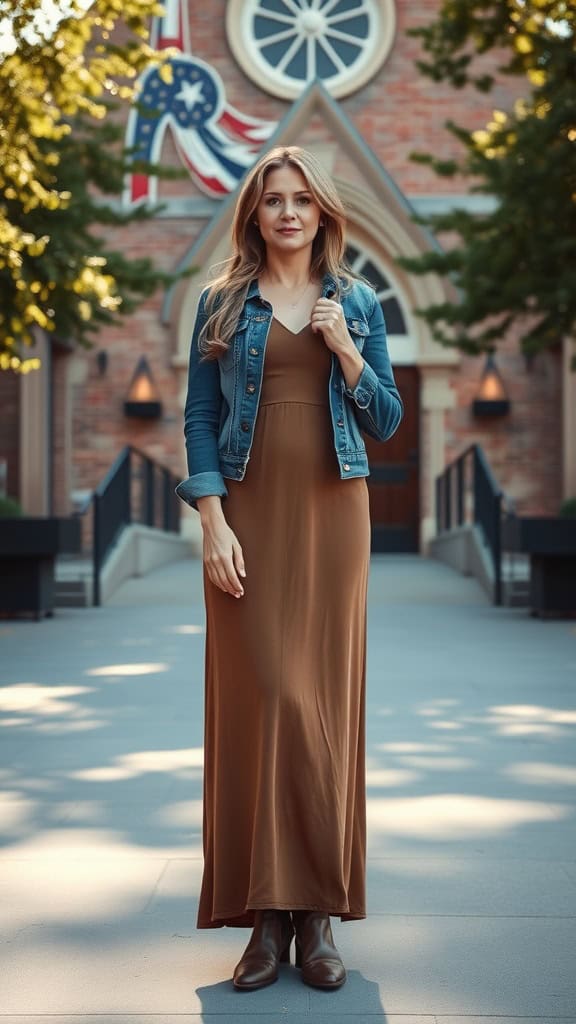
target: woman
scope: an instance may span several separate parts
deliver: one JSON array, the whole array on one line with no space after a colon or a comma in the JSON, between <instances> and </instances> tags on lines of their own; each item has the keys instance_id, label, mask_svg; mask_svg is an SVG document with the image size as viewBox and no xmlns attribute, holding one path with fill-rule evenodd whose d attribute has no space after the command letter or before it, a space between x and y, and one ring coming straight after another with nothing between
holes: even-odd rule
<instances>
[{"instance_id":1,"label":"woman","mask_svg":"<svg viewBox=\"0 0 576 1024\"><path fill-rule=\"evenodd\" d=\"M201 295L191 346L185 428L189 477L178 485L176 493L199 511L203 530L204 590L207 622L205 668L204 868L197 927L253 927L251 938L233 976L236 989L256 989L277 980L279 962L289 961L291 940L296 937L296 960L306 984L337 989L347 976L332 937L330 915L349 920L365 918L365 766L364 753L366 600L370 539L366 449L360 431L383 441L395 431L404 412L388 358L383 314L372 287L354 278L343 264L345 215L333 182L312 155L296 147L272 149L249 173L239 195L232 232L234 251L223 272Z\"/></svg>"}]
</instances>

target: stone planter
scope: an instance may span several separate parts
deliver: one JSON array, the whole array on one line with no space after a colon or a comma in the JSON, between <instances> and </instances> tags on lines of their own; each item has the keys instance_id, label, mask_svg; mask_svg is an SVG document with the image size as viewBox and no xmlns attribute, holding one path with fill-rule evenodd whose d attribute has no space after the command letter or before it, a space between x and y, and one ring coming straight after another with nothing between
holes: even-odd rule
<instances>
[{"instance_id":1,"label":"stone planter","mask_svg":"<svg viewBox=\"0 0 576 1024\"><path fill-rule=\"evenodd\" d=\"M38 620L44 615L52 615L54 607L54 569L56 556L61 553L79 553L81 549L81 523L79 518L33 517L0 518L0 613L15 614L25 612L33 613Z\"/></svg>"},{"instance_id":2,"label":"stone planter","mask_svg":"<svg viewBox=\"0 0 576 1024\"><path fill-rule=\"evenodd\" d=\"M567 518L513 517L506 522L503 535L505 549L525 553L530 556L531 573L530 582L530 606L533 614L541 616L576 615L576 519Z\"/></svg>"}]
</instances>

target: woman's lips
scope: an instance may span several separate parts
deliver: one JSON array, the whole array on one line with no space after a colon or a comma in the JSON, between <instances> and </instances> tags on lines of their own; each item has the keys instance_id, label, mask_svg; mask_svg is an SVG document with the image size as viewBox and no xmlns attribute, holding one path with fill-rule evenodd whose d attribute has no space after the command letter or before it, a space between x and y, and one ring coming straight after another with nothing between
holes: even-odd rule
<instances>
[{"instance_id":1,"label":"woman's lips","mask_svg":"<svg viewBox=\"0 0 576 1024\"><path fill-rule=\"evenodd\" d=\"M296 228L281 228L280 230L279 228L279 233L289 235L297 233L300 229Z\"/></svg>"}]
</instances>

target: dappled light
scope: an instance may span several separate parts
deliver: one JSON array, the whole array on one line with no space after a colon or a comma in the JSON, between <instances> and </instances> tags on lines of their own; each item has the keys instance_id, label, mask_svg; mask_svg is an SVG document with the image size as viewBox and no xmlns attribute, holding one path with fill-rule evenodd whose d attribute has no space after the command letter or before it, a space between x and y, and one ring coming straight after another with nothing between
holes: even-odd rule
<instances>
[{"instance_id":1,"label":"dappled light","mask_svg":"<svg viewBox=\"0 0 576 1024\"><path fill-rule=\"evenodd\" d=\"M376 749L386 752L397 754L428 753L444 753L448 752L452 749L450 745L437 743L427 743L408 741L402 741L398 742L386 742L376 744Z\"/></svg>"},{"instance_id":2,"label":"dappled light","mask_svg":"<svg viewBox=\"0 0 576 1024\"><path fill-rule=\"evenodd\" d=\"M159 826L169 828L189 829L193 827L198 830L202 824L202 800L187 800L168 804L164 807L158 810L154 818L154 822Z\"/></svg>"},{"instance_id":3,"label":"dappled light","mask_svg":"<svg viewBox=\"0 0 576 1024\"><path fill-rule=\"evenodd\" d=\"M164 632L171 633L178 635L190 635L205 634L205 626L196 624L182 624L184 625L166 626Z\"/></svg>"},{"instance_id":4,"label":"dappled light","mask_svg":"<svg viewBox=\"0 0 576 1024\"><path fill-rule=\"evenodd\" d=\"M183 750L158 750L140 751L115 757L112 764L83 769L69 773L69 777L89 782L111 781L132 778L153 772L167 772L177 774L184 770L195 769L202 770L203 760L203 748L192 748Z\"/></svg>"},{"instance_id":5,"label":"dappled light","mask_svg":"<svg viewBox=\"0 0 576 1024\"><path fill-rule=\"evenodd\" d=\"M170 666L166 663L160 663L144 662L142 663L131 663L102 666L86 670L84 674L93 677L133 677L168 672Z\"/></svg>"},{"instance_id":6,"label":"dappled light","mask_svg":"<svg viewBox=\"0 0 576 1024\"><path fill-rule=\"evenodd\" d=\"M48 735L52 734L84 732L102 727L105 723L102 719L94 718L91 710L83 706L78 698L72 702L71 697L82 698L97 691L92 687L82 686L43 686L34 682L24 682L0 687L0 728L16 730L20 728L33 727L35 732Z\"/></svg>"},{"instance_id":7,"label":"dappled light","mask_svg":"<svg viewBox=\"0 0 576 1024\"><path fill-rule=\"evenodd\" d=\"M368 788L392 788L406 785L417 780L418 776L415 772L403 769L374 769L368 768L366 772L366 784Z\"/></svg>"},{"instance_id":8,"label":"dappled light","mask_svg":"<svg viewBox=\"0 0 576 1024\"><path fill-rule=\"evenodd\" d=\"M501 832L509 832L516 827L534 822L549 822L561 820L574 812L569 806L524 800L500 799L466 794L446 793L407 798L371 799L368 805L369 828L392 836L403 836L439 840L478 837Z\"/></svg>"},{"instance_id":9,"label":"dappled light","mask_svg":"<svg viewBox=\"0 0 576 1024\"><path fill-rule=\"evenodd\" d=\"M519 705L493 705L488 707L485 714L480 716L467 716L466 721L493 726L496 733L505 737L511 737L535 735L552 738L568 735L567 726L572 726L576 724L576 711L569 709L561 709L542 706L518 704Z\"/></svg>"},{"instance_id":10,"label":"dappled light","mask_svg":"<svg viewBox=\"0 0 576 1024\"><path fill-rule=\"evenodd\" d=\"M450 771L459 772L467 770L473 767L475 763L473 760L461 757L438 757L422 755L408 755L403 757L403 763L411 767L423 769L430 771Z\"/></svg>"},{"instance_id":11,"label":"dappled light","mask_svg":"<svg viewBox=\"0 0 576 1024\"><path fill-rule=\"evenodd\" d=\"M3 906L2 915L4 924L23 928L41 918L45 926L60 924L68 928L91 921L96 924L136 913L143 913L150 901L150 895L165 870L165 858L172 852L168 846L157 850L158 857L142 857L142 850L127 840L122 840L114 831L94 828L74 828L46 832L18 845L19 859L8 859L3 862L0 880L0 897ZM190 878L182 876L182 885L178 893L179 898L190 900ZM201 849L192 845L187 859L189 864L200 858ZM198 818L198 808L190 804L187 817ZM166 828L171 822L163 819L162 824Z\"/></svg>"},{"instance_id":12,"label":"dappled light","mask_svg":"<svg viewBox=\"0 0 576 1024\"><path fill-rule=\"evenodd\" d=\"M16 684L4 686L0 689L0 711L9 713L16 712L27 712L31 711L36 715L56 715L73 713L76 708L75 704L65 698L93 692L91 687L65 686L48 686L30 682L24 682Z\"/></svg>"},{"instance_id":13,"label":"dappled light","mask_svg":"<svg viewBox=\"0 0 576 1024\"><path fill-rule=\"evenodd\" d=\"M102 610L88 629L78 628L75 645L68 645L69 623L53 620L49 652L21 642L35 628L28 624L2 637L3 650L13 651L10 684L0 690L1 747L6 757L0 773L0 900L8 940L3 948L10 988L3 982L3 1012L21 1007L24 985L28 1013L128 1013L204 1010L194 999L191 970L220 982L235 961L239 939L233 928L209 935L196 932L195 922L202 871L203 704L202 669L203 626L191 616L160 607ZM473 1005L461 1001L471 983L481 992L473 1008L498 1011L487 999L482 974L486 957L492 954L495 976L511 948L519 959L529 947L559 955L550 945L551 930L569 950L568 933L559 933L576 906L576 869L573 863L576 771L571 755L576 725L564 678L535 675L533 653L545 640L531 640L517 622L527 656L526 678L507 679L505 659L499 677L457 668L466 647L437 664L426 652L407 647L379 663L373 652L367 681L366 764L368 847L368 920L358 929L334 924L350 969L348 1014L355 1018L359 982L353 964L369 946L384 964L386 992L395 985L390 1011L417 1008L411 986L416 969L424 974L423 987L445 1012ZM404 616L388 607L386 629L394 637ZM187 994L178 1004L171 995L174 978ZM114 987L121 977L134 987L130 1002L122 999L127 987ZM16 963L24 951L31 967L22 972ZM575 635L569 626L565 634L572 650Z\"/></svg>"},{"instance_id":14,"label":"dappled light","mask_svg":"<svg viewBox=\"0 0 576 1024\"><path fill-rule=\"evenodd\" d=\"M576 724L576 710L556 709L542 706L526 705L507 705L505 706L493 706L488 708L488 712L494 712L496 716L513 719L519 719L523 721L536 721L544 723Z\"/></svg>"},{"instance_id":15,"label":"dappled light","mask_svg":"<svg viewBox=\"0 0 576 1024\"><path fill-rule=\"evenodd\" d=\"M442 730L458 730L464 727L463 726L462 723L450 720L445 720L435 719L429 723L431 729L432 728Z\"/></svg>"},{"instance_id":16,"label":"dappled light","mask_svg":"<svg viewBox=\"0 0 576 1024\"><path fill-rule=\"evenodd\" d=\"M13 839L21 835L33 825L34 815L39 809L38 800L25 797L15 790L5 789L0 794L0 835L4 841L11 838Z\"/></svg>"},{"instance_id":17,"label":"dappled light","mask_svg":"<svg viewBox=\"0 0 576 1024\"><path fill-rule=\"evenodd\" d=\"M563 786L576 786L576 765L556 764L531 762L513 764L504 769L504 773L519 782L531 785L547 785L551 784Z\"/></svg>"}]
</instances>

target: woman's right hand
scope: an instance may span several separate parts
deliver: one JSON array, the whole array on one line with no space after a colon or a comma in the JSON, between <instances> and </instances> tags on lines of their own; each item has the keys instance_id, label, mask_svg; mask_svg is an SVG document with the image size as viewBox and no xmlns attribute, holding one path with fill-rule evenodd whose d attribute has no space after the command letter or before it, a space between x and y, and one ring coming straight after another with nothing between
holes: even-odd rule
<instances>
[{"instance_id":1,"label":"woman's right hand","mask_svg":"<svg viewBox=\"0 0 576 1024\"><path fill-rule=\"evenodd\" d=\"M245 594L239 577L246 575L242 550L241 546L235 534L226 521L220 505L220 510L210 510L209 514L201 515L203 534L203 560L209 579L222 590L238 598Z\"/></svg>"}]
</instances>

